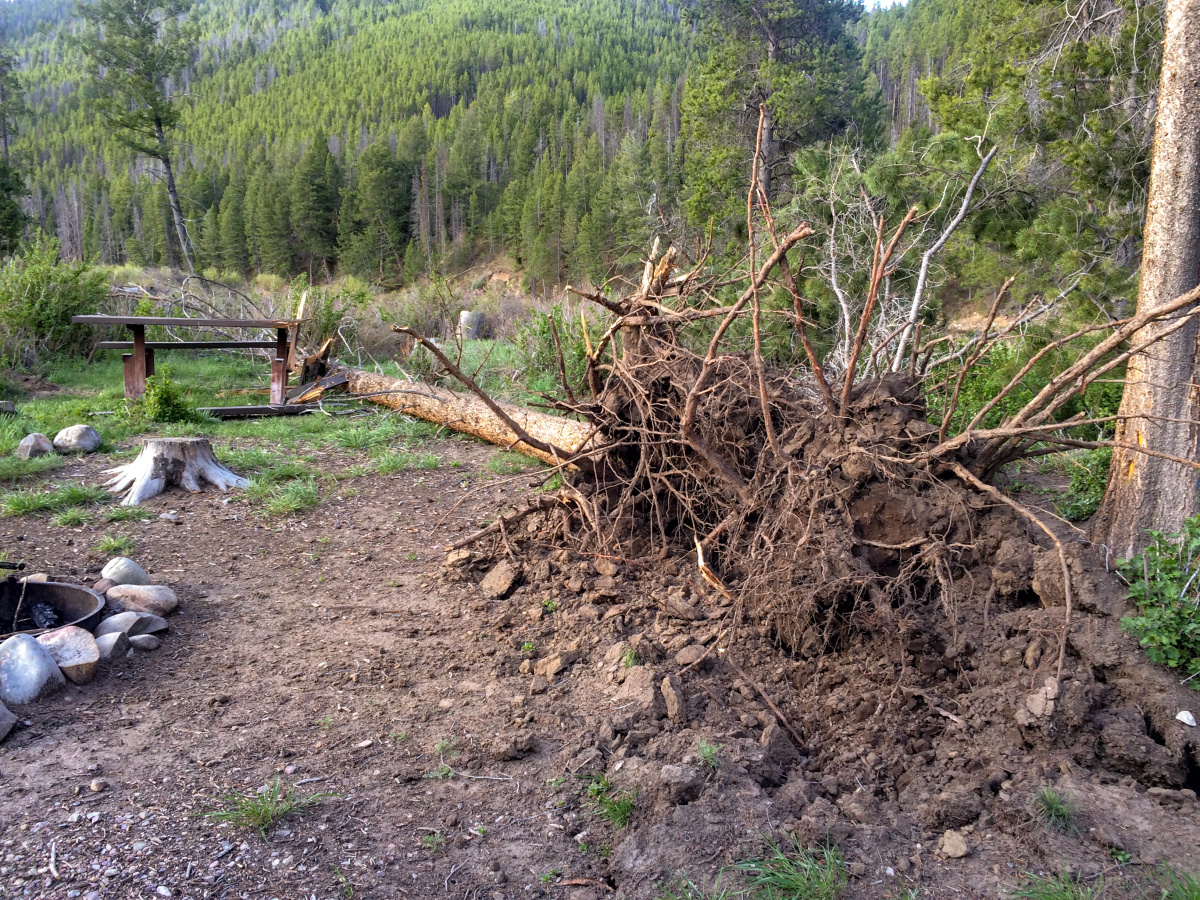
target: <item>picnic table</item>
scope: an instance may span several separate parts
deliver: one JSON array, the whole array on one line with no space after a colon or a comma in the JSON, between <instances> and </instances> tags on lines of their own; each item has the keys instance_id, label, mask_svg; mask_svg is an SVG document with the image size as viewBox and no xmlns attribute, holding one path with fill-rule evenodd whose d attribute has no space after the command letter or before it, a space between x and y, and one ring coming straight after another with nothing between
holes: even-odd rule
<instances>
[{"instance_id":1,"label":"picnic table","mask_svg":"<svg viewBox=\"0 0 1200 900\"><path fill-rule=\"evenodd\" d=\"M101 341L97 349L132 350L123 356L125 392L126 398L137 399L145 394L147 377L154 374L154 351L185 349L274 349L271 366L270 405L278 406L284 405L293 332L304 319L247 319L101 315L81 315L72 317L72 323L97 326L125 326L131 333L133 341ZM242 329L275 329L275 340L211 340L146 342L145 327L154 325L182 328Z\"/></svg>"}]
</instances>

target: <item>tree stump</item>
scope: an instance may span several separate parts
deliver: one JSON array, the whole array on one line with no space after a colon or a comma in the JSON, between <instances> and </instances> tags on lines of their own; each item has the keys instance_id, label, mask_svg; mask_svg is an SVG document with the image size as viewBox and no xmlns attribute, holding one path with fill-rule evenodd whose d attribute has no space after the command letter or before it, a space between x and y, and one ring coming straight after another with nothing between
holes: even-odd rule
<instances>
[{"instance_id":1,"label":"tree stump","mask_svg":"<svg viewBox=\"0 0 1200 900\"><path fill-rule=\"evenodd\" d=\"M106 474L115 475L104 485L114 494L127 492L121 502L121 506L134 506L161 493L170 485L178 484L190 492L200 492L202 482L207 482L223 491L231 487L247 487L248 481L227 468L215 457L210 442L204 438L152 438L143 440L141 452L132 463L110 470Z\"/></svg>"}]
</instances>

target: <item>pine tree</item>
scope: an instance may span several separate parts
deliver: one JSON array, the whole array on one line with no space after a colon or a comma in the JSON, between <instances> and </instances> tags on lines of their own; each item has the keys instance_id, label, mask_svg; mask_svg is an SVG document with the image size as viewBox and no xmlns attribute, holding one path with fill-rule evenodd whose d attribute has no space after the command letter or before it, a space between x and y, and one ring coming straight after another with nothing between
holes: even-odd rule
<instances>
[{"instance_id":1,"label":"pine tree","mask_svg":"<svg viewBox=\"0 0 1200 900\"><path fill-rule=\"evenodd\" d=\"M245 201L245 184L240 172L225 190L221 200L218 225L220 253L224 269L246 275L250 267L248 254L244 207Z\"/></svg>"},{"instance_id":2,"label":"pine tree","mask_svg":"<svg viewBox=\"0 0 1200 900\"><path fill-rule=\"evenodd\" d=\"M308 266L310 279L316 270L321 270L328 274L337 249L337 215L339 202L340 174L336 163L329 151L327 137L320 131L301 157L292 174L290 197L290 216L293 224L296 250Z\"/></svg>"}]
</instances>

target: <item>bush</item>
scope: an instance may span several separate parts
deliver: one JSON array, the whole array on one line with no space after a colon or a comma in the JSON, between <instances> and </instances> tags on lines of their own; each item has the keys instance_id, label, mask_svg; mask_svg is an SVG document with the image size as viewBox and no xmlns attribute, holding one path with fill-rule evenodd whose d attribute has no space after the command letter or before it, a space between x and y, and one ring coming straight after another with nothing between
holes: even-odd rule
<instances>
[{"instance_id":1,"label":"bush","mask_svg":"<svg viewBox=\"0 0 1200 900\"><path fill-rule=\"evenodd\" d=\"M163 423L194 422L200 418L199 414L187 401L184 388L173 380L170 367L162 364L154 374L146 379L146 392L143 397L130 406L130 418Z\"/></svg>"},{"instance_id":2,"label":"bush","mask_svg":"<svg viewBox=\"0 0 1200 900\"><path fill-rule=\"evenodd\" d=\"M517 343L521 356L521 367L525 372L527 384L530 388L548 393L559 393L558 347L553 336L556 330L568 382L573 390L581 389L586 374L587 356L583 324L574 317L568 315L561 304L554 304L548 312L534 311L528 323L517 332ZM592 335L591 340L593 347L598 343L599 335Z\"/></svg>"},{"instance_id":3,"label":"bush","mask_svg":"<svg viewBox=\"0 0 1200 900\"><path fill-rule=\"evenodd\" d=\"M1090 518L1098 509L1105 494L1112 455L1110 447L1086 451L1076 455L1067 455L1063 458L1069 468L1070 482L1068 492L1058 504L1058 512L1070 521L1082 521Z\"/></svg>"},{"instance_id":4,"label":"bush","mask_svg":"<svg viewBox=\"0 0 1200 900\"><path fill-rule=\"evenodd\" d=\"M7 365L28 366L36 364L39 354L77 352L89 347L95 337L90 327L71 325L72 316L93 313L108 294L104 273L85 264L59 261L59 241L40 233L19 254L9 259L0 270L0 353Z\"/></svg>"},{"instance_id":5,"label":"bush","mask_svg":"<svg viewBox=\"0 0 1200 900\"><path fill-rule=\"evenodd\" d=\"M1152 542L1143 553L1119 564L1120 573L1129 585L1129 595L1138 607L1139 615L1122 618L1123 629L1136 636L1152 661L1188 672L1190 686L1200 690L1200 633L1200 516L1187 520L1182 534L1165 535L1159 532L1148 532Z\"/></svg>"}]
</instances>

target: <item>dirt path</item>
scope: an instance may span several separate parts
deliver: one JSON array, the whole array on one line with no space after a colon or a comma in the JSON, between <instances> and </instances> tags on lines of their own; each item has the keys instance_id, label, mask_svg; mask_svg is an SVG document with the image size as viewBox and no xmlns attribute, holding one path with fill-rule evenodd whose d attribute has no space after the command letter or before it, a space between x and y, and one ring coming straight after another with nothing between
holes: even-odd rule
<instances>
[{"instance_id":1,"label":"dirt path","mask_svg":"<svg viewBox=\"0 0 1200 900\"><path fill-rule=\"evenodd\" d=\"M1070 870L1110 880L1109 896L1132 896L1140 862L1199 868L1200 805L1177 792L1156 797L1134 778L1050 748L985 746L993 710L963 730L922 706L923 738L884 714L889 678L868 647L849 648L842 673L775 654L764 640L740 657L792 716L804 709L807 747L799 749L783 734L755 688L705 659L679 681L683 712L666 718L659 682L682 669L675 656L714 641L718 609L695 621L662 615L653 601L673 593L687 602L685 560L649 570L553 556L506 600L488 601L473 581L446 578L442 547L524 497L528 477L502 482L483 467L493 450L457 440L437 445L443 468L345 481L319 508L288 520L262 519L241 500L170 493L148 505L154 512L176 510L181 521L67 530L30 517L0 520L0 545L35 570L92 581L104 559L89 549L104 531L132 533L136 559L182 599L162 649L115 664L93 683L19 711L23 723L0 747L0 896L257 898L526 897L651 897L682 868L698 881L762 848L764 838L832 836L841 842L852 873L851 897L898 897L919 886L923 897L993 896L1025 872ZM335 794L260 834L199 816L232 791L252 792L275 776L298 792ZM1080 806L1080 834L1049 834L1029 818L1027 799L1036 785L1053 782ZM636 797L627 827L619 828L596 812L586 788L600 772L613 784L611 798ZM926 816L926 809L969 781L978 786L973 815ZM961 827L971 850L966 859L944 859L937 846L944 827ZM65 471L90 481L109 461L92 458ZM629 650L645 665L625 668Z\"/></svg>"}]
</instances>

